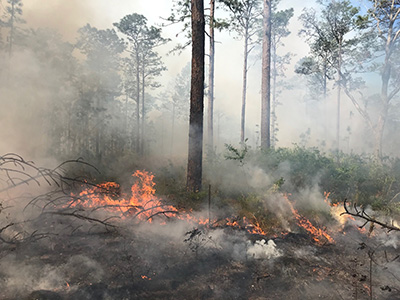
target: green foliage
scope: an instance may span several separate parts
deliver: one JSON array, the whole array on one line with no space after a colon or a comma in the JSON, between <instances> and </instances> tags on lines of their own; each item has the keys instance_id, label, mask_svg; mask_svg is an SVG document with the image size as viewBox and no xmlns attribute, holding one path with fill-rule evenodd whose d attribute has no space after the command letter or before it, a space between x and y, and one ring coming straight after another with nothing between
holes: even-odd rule
<instances>
[{"instance_id":1,"label":"green foliage","mask_svg":"<svg viewBox=\"0 0 400 300\"><path fill-rule=\"evenodd\" d=\"M205 181L209 180L212 185L211 201L214 212L225 212L221 218L237 216L239 220L247 219L251 223L261 227L264 231L273 232L281 227L282 218L274 211L273 207L265 204L277 201L282 201L280 194L292 194L296 200L304 191L317 190L322 195L324 191L330 193L329 199L334 202L342 202L346 199L364 207L369 206L373 209L392 216L400 214L400 159L387 159L383 164L379 163L372 157L361 155L340 153L338 161L337 154L333 155L323 153L318 148L307 148L296 145L290 148L279 148L262 151L249 149L244 144L241 149L227 144L227 150L229 154L225 154L225 160L217 159L213 161L213 166L221 171L218 175L213 172L205 177ZM180 209L189 210L202 210L207 205L208 193L207 189L197 193L188 193L185 188L185 167L171 164L154 172L155 176L157 194L162 196L169 203ZM309 205L302 207L301 214L317 223L323 223L332 219L328 211L322 211ZM268 175L265 184L252 188L249 171L254 168L260 169ZM223 179L219 184L217 177L222 175ZM241 162L239 166L234 161ZM228 185L223 183L228 180Z\"/></svg>"},{"instance_id":2,"label":"green foliage","mask_svg":"<svg viewBox=\"0 0 400 300\"><path fill-rule=\"evenodd\" d=\"M276 183L280 183L279 188L282 192L293 193L318 185L321 191L331 193L330 199L340 202L346 199L356 202L361 205L371 205L378 209L390 206L389 210L397 210L399 198L397 194L400 190L400 164L398 160L388 161L385 163L378 163L374 158L355 154L340 154L339 163L336 157L327 155L321 152L316 148L307 148L296 146L292 148L286 148L270 149L264 152L258 154L254 157L260 166L269 174L282 174L281 170L283 165L287 167L283 177L276 177Z\"/></svg>"},{"instance_id":3,"label":"green foliage","mask_svg":"<svg viewBox=\"0 0 400 300\"><path fill-rule=\"evenodd\" d=\"M229 144L225 144L225 145L227 152L224 156L226 160L231 160L240 161L238 162L242 165L244 164L244 160L249 149L250 148L244 143L241 144L241 149L235 148L233 145ZM246 138L246 140L245 143L247 140Z\"/></svg>"}]
</instances>

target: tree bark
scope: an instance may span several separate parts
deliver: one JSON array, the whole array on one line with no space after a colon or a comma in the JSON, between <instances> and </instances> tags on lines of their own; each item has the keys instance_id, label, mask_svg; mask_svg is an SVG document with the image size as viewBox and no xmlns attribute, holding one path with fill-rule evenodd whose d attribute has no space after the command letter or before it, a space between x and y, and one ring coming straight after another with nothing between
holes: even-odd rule
<instances>
[{"instance_id":1,"label":"tree bark","mask_svg":"<svg viewBox=\"0 0 400 300\"><path fill-rule=\"evenodd\" d=\"M241 136L240 140L243 144L245 140L245 120L246 104L247 82L248 60L248 43L249 39L248 32L248 19L246 19L245 33L244 36L244 53L243 74L243 78L242 95L242 99L241 120Z\"/></svg>"},{"instance_id":2,"label":"tree bark","mask_svg":"<svg viewBox=\"0 0 400 300\"><path fill-rule=\"evenodd\" d=\"M187 190L191 192L197 192L201 190L202 184L202 160L203 128L204 94L204 67L205 39L204 32L205 28L204 11L204 0L191 0L191 15L192 37L192 58L191 81L190 104L189 139L187 179Z\"/></svg>"},{"instance_id":3,"label":"tree bark","mask_svg":"<svg viewBox=\"0 0 400 300\"><path fill-rule=\"evenodd\" d=\"M128 105L129 97L127 89L126 91L125 108L124 128L125 137L124 135L125 142L124 146L125 150L128 150L129 144L129 137L128 120L129 119L128 112Z\"/></svg>"},{"instance_id":4,"label":"tree bark","mask_svg":"<svg viewBox=\"0 0 400 300\"><path fill-rule=\"evenodd\" d=\"M175 102L173 102L172 105L172 116L171 133L171 137L170 152L171 156L173 154L174 146L174 140L175 124Z\"/></svg>"},{"instance_id":5,"label":"tree bark","mask_svg":"<svg viewBox=\"0 0 400 300\"><path fill-rule=\"evenodd\" d=\"M140 148L140 67L139 50L136 50L136 105L137 103L136 112L136 132L135 143L136 151L139 152Z\"/></svg>"},{"instance_id":6,"label":"tree bark","mask_svg":"<svg viewBox=\"0 0 400 300\"><path fill-rule=\"evenodd\" d=\"M271 0L263 0L263 34L262 57L262 68L261 109L261 149L266 149L270 148L270 116L271 114L270 109L271 103L270 99L271 81Z\"/></svg>"},{"instance_id":7,"label":"tree bark","mask_svg":"<svg viewBox=\"0 0 400 300\"><path fill-rule=\"evenodd\" d=\"M276 134L275 136L276 131L277 119L276 115L277 99L276 85L277 85L277 53L277 43L275 38L274 41L271 45L272 55L272 73L271 71L272 79L272 97L271 118L271 131L270 129L271 135L271 147L274 148L276 140Z\"/></svg>"},{"instance_id":8,"label":"tree bark","mask_svg":"<svg viewBox=\"0 0 400 300\"><path fill-rule=\"evenodd\" d=\"M214 108L214 70L215 48L214 22L215 6L215 0L210 0L210 15L209 38L210 42L209 57L209 65L208 80L209 84L208 93L208 145L209 151L213 151L214 145L214 130L213 126Z\"/></svg>"},{"instance_id":9,"label":"tree bark","mask_svg":"<svg viewBox=\"0 0 400 300\"><path fill-rule=\"evenodd\" d=\"M141 94L142 106L142 110L141 129L141 136L140 151L140 155L144 156L145 138L145 116L146 112L145 107L145 62L143 58L142 65L142 83L141 90L142 96Z\"/></svg>"},{"instance_id":10,"label":"tree bark","mask_svg":"<svg viewBox=\"0 0 400 300\"><path fill-rule=\"evenodd\" d=\"M375 158L382 160L382 151L383 135L387 118L390 100L388 95L390 76L391 78L391 67L389 59L390 55L386 55L385 60L383 71L381 76L382 84L380 99L381 101L381 107L376 128L376 132L374 152ZM388 53L388 50L385 52Z\"/></svg>"},{"instance_id":11,"label":"tree bark","mask_svg":"<svg viewBox=\"0 0 400 300\"><path fill-rule=\"evenodd\" d=\"M338 63L337 72L338 72L337 79L337 115L336 134L336 138L338 155L339 155L340 147L340 131L341 111L341 84L342 86L341 77L342 57L342 43L340 40L339 44L338 55Z\"/></svg>"}]
</instances>

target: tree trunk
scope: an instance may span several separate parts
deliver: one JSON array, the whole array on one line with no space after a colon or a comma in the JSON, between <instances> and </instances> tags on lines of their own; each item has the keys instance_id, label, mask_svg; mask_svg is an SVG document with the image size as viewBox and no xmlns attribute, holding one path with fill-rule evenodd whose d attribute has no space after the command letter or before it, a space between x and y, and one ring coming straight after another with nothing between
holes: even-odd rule
<instances>
[{"instance_id":1,"label":"tree trunk","mask_svg":"<svg viewBox=\"0 0 400 300\"><path fill-rule=\"evenodd\" d=\"M202 182L202 152L203 130L204 91L204 67L205 41L204 32L205 28L204 11L204 0L191 0L191 15L192 37L192 58L191 81L190 104L189 139L187 179L187 190L193 192L197 192L201 190Z\"/></svg>"},{"instance_id":2,"label":"tree trunk","mask_svg":"<svg viewBox=\"0 0 400 300\"><path fill-rule=\"evenodd\" d=\"M342 45L340 41L339 43L338 56L338 65L337 69L338 73L337 78L337 116L336 133L337 151L339 155L340 147L340 136L341 108L341 75L342 55L341 51L342 49Z\"/></svg>"},{"instance_id":3,"label":"tree trunk","mask_svg":"<svg viewBox=\"0 0 400 300\"><path fill-rule=\"evenodd\" d=\"M144 154L145 140L145 116L146 112L145 107L145 69L144 60L143 58L142 67L142 83L141 90L142 110L141 129L141 136L140 151L140 155L142 155Z\"/></svg>"},{"instance_id":4,"label":"tree trunk","mask_svg":"<svg viewBox=\"0 0 400 300\"><path fill-rule=\"evenodd\" d=\"M174 146L174 140L175 124L175 102L173 102L172 105L172 116L171 133L171 139L170 152L171 156L173 154Z\"/></svg>"},{"instance_id":5,"label":"tree trunk","mask_svg":"<svg viewBox=\"0 0 400 300\"><path fill-rule=\"evenodd\" d=\"M240 140L243 144L245 140L245 120L246 104L247 82L248 60L248 43L249 39L248 28L248 19L246 19L246 24L244 38L244 53L243 74L243 78L242 95L242 99L241 120L241 136Z\"/></svg>"},{"instance_id":6,"label":"tree trunk","mask_svg":"<svg viewBox=\"0 0 400 300\"><path fill-rule=\"evenodd\" d=\"M214 107L214 70L215 48L214 23L215 0L210 0L210 17L209 38L210 42L209 57L209 65L208 80L209 84L208 93L208 145L209 151L213 151L214 145L214 131L213 127Z\"/></svg>"},{"instance_id":7,"label":"tree trunk","mask_svg":"<svg viewBox=\"0 0 400 300\"><path fill-rule=\"evenodd\" d=\"M324 135L327 136L328 134L328 123L327 104L327 79L328 81L327 74L328 69L327 62L327 55L326 53L323 59L323 120L324 118L323 129Z\"/></svg>"},{"instance_id":8,"label":"tree trunk","mask_svg":"<svg viewBox=\"0 0 400 300\"><path fill-rule=\"evenodd\" d=\"M276 46L276 42L275 39L273 44L272 42L272 73L271 71L272 77L272 98L271 119L271 145L272 149L275 145L276 139L276 131L277 119L276 115L277 99L276 95L277 73L277 55Z\"/></svg>"},{"instance_id":9,"label":"tree trunk","mask_svg":"<svg viewBox=\"0 0 400 300\"><path fill-rule=\"evenodd\" d=\"M140 150L140 67L139 50L136 50L136 105L137 103L136 112L136 135L135 140L136 138L135 145L136 150L139 154Z\"/></svg>"},{"instance_id":10,"label":"tree trunk","mask_svg":"<svg viewBox=\"0 0 400 300\"><path fill-rule=\"evenodd\" d=\"M389 59L389 55L386 55L385 60L383 71L381 76L382 84L380 99L381 101L381 110L380 110L377 124L376 129L376 135L374 148L374 152L375 158L380 160L382 157L382 151L383 135L386 121L389 107L389 97L388 95L389 83L391 75L391 67ZM388 53L388 50L385 52Z\"/></svg>"},{"instance_id":11,"label":"tree trunk","mask_svg":"<svg viewBox=\"0 0 400 300\"><path fill-rule=\"evenodd\" d=\"M266 149L270 148L270 114L271 116L270 108L271 72L271 0L263 0L264 5L263 14L263 34L262 57L262 73L261 104L261 149Z\"/></svg>"},{"instance_id":12,"label":"tree trunk","mask_svg":"<svg viewBox=\"0 0 400 300\"><path fill-rule=\"evenodd\" d=\"M125 108L124 128L124 133L125 133L124 137L125 141L124 146L125 150L127 150L129 146L128 141L129 141L129 137L128 120L128 105L129 97L127 89L126 91Z\"/></svg>"}]
</instances>

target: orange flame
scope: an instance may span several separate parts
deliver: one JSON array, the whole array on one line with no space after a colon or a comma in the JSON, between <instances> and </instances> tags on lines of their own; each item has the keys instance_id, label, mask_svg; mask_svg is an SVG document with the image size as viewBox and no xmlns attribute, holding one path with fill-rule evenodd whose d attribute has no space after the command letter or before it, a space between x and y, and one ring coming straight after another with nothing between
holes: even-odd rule
<instances>
[{"instance_id":1,"label":"orange flame","mask_svg":"<svg viewBox=\"0 0 400 300\"><path fill-rule=\"evenodd\" d=\"M313 238L314 241L320 244L322 244L327 241L330 243L334 243L334 239L325 231L319 228L317 228L307 219L299 214L297 210L295 209L293 205L289 200L287 196L285 198L291 210L291 211L295 217L299 226L303 228L308 232L310 233Z\"/></svg>"},{"instance_id":2,"label":"orange flame","mask_svg":"<svg viewBox=\"0 0 400 300\"><path fill-rule=\"evenodd\" d=\"M365 283L364 282L363 286L367 292L370 297L371 295L371 291L370 286Z\"/></svg>"},{"instance_id":3,"label":"orange flame","mask_svg":"<svg viewBox=\"0 0 400 300\"><path fill-rule=\"evenodd\" d=\"M81 192L78 197L70 202L68 206L71 207L80 206L96 209L102 208L114 212L121 212L123 217L127 214L137 217L141 220L146 220L151 222L154 217L159 214L169 215L178 213L177 209L172 206L164 205L155 195L155 184L153 181L154 175L148 172L137 170L132 176L137 179L131 188L131 196L128 197L124 196L113 199L113 194L121 188L116 182L106 182L86 189Z\"/></svg>"},{"instance_id":4,"label":"orange flame","mask_svg":"<svg viewBox=\"0 0 400 300\"><path fill-rule=\"evenodd\" d=\"M121 187L116 182L108 182L89 187L80 192L78 196L74 196L68 207L75 207L82 206L86 208L101 209L120 213L122 217L132 216L136 217L140 220L146 221L151 223L157 215L161 215L169 217L172 216L179 220L184 220L193 224L214 227L228 226L246 230L250 233L255 234L266 235L266 232L262 230L261 226L256 219L250 221L244 217L240 219L211 220L207 218L197 217L190 213L179 213L177 209L170 205L166 205L155 195L155 191L154 175L149 172L137 170L132 176L136 179L132 186L130 195L117 195ZM160 219L160 225L166 225L164 221Z\"/></svg>"}]
</instances>

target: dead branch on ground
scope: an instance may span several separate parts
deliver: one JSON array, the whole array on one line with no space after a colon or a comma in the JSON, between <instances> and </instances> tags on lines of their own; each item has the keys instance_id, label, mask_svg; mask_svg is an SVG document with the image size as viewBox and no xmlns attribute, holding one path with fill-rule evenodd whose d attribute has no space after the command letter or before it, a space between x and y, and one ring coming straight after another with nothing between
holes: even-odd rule
<instances>
[{"instance_id":1,"label":"dead branch on ground","mask_svg":"<svg viewBox=\"0 0 400 300\"><path fill-rule=\"evenodd\" d=\"M366 222L362 225L358 227L360 228L364 228L368 223L372 224L376 224L388 230L388 232L393 231L400 231L400 227L397 226L392 223L392 224L385 223L379 220L378 220L371 216L366 212L364 207L357 207L357 203L354 203L352 207L353 211L349 210L350 205L347 205L347 199L345 199L344 203L344 207L345 211L340 215L344 215L346 214L358 218L362 219Z\"/></svg>"}]
</instances>

